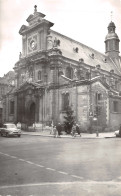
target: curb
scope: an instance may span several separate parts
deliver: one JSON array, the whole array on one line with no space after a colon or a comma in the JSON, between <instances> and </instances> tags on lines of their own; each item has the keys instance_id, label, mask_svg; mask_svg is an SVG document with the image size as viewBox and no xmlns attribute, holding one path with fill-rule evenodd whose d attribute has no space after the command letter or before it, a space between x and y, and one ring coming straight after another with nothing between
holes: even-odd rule
<instances>
[{"instance_id":1,"label":"curb","mask_svg":"<svg viewBox=\"0 0 121 196\"><path fill-rule=\"evenodd\" d=\"M105 137L105 139L114 138L116 138L116 136L113 136L109 137Z\"/></svg>"},{"instance_id":2,"label":"curb","mask_svg":"<svg viewBox=\"0 0 121 196\"><path fill-rule=\"evenodd\" d=\"M71 136L64 136L66 137L62 136L60 137L56 137L59 138L65 138L76 139L80 139L78 138L83 139L104 139L117 138L114 136L110 136L98 137L94 136L96 137L82 137L84 136L78 137L74 137L74 138ZM54 138L54 136L52 135L46 135L38 134L24 133L20 133L23 135L37 136L46 137L50 137Z\"/></svg>"}]
</instances>

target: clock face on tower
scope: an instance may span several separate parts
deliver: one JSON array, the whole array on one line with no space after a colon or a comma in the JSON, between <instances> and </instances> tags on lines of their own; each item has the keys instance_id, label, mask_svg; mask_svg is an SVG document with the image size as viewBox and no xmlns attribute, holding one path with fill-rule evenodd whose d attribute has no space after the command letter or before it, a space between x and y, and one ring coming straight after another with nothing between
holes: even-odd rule
<instances>
[{"instance_id":1,"label":"clock face on tower","mask_svg":"<svg viewBox=\"0 0 121 196\"><path fill-rule=\"evenodd\" d=\"M35 35L28 38L28 53L31 53L37 50L37 35Z\"/></svg>"}]
</instances>

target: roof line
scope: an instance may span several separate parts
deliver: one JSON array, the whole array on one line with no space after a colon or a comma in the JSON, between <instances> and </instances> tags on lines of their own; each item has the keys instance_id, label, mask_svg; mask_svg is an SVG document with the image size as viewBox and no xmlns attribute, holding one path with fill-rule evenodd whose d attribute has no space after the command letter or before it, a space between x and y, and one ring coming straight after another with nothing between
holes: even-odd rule
<instances>
[{"instance_id":1,"label":"roof line","mask_svg":"<svg viewBox=\"0 0 121 196\"><path fill-rule=\"evenodd\" d=\"M73 39L69 37L67 37L67 36L60 33L51 29L49 30L51 31L66 38L72 41L74 41L74 42L84 46L94 51L99 53L104 56L107 57L104 53L102 53L97 50L86 45L80 42Z\"/></svg>"},{"instance_id":2,"label":"roof line","mask_svg":"<svg viewBox=\"0 0 121 196\"><path fill-rule=\"evenodd\" d=\"M121 72L120 68L119 70L112 58L110 58L110 59L116 68L119 73L121 73Z\"/></svg>"}]
</instances>

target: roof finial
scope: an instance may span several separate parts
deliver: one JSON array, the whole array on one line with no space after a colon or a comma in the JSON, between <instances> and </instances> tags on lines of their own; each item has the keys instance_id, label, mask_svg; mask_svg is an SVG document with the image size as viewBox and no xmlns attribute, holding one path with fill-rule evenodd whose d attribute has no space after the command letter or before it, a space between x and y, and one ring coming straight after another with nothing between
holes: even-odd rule
<instances>
[{"instance_id":1,"label":"roof finial","mask_svg":"<svg viewBox=\"0 0 121 196\"><path fill-rule=\"evenodd\" d=\"M34 13L37 12L37 5L35 5L34 8Z\"/></svg>"},{"instance_id":2,"label":"roof finial","mask_svg":"<svg viewBox=\"0 0 121 196\"><path fill-rule=\"evenodd\" d=\"M112 22L113 15L113 11L111 11L111 20Z\"/></svg>"}]
</instances>

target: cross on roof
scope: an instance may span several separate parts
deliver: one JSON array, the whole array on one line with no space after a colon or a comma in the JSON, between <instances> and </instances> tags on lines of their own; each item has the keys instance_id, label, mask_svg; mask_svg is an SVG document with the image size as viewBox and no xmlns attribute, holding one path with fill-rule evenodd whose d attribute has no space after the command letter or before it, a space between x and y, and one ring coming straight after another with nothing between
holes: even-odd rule
<instances>
[{"instance_id":1,"label":"cross on roof","mask_svg":"<svg viewBox=\"0 0 121 196\"><path fill-rule=\"evenodd\" d=\"M113 15L113 11L111 11L111 20L112 22Z\"/></svg>"},{"instance_id":2,"label":"cross on roof","mask_svg":"<svg viewBox=\"0 0 121 196\"><path fill-rule=\"evenodd\" d=\"M34 12L37 12L37 5L35 5L34 8Z\"/></svg>"}]
</instances>

